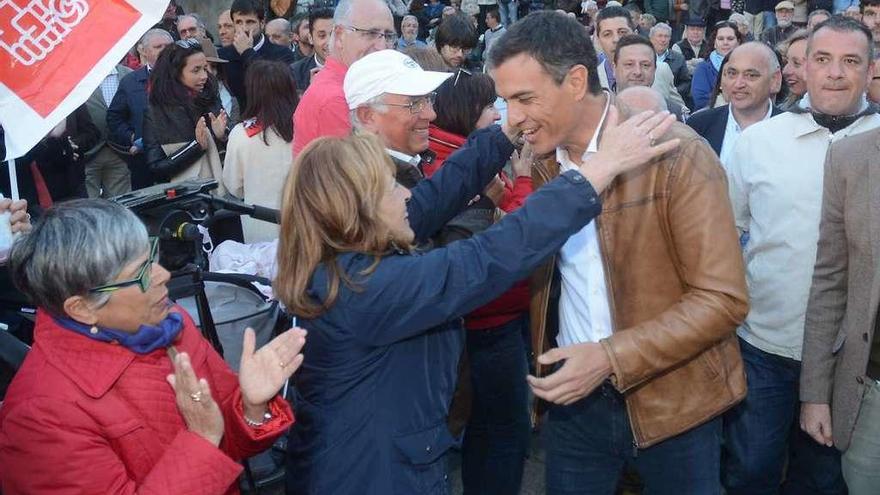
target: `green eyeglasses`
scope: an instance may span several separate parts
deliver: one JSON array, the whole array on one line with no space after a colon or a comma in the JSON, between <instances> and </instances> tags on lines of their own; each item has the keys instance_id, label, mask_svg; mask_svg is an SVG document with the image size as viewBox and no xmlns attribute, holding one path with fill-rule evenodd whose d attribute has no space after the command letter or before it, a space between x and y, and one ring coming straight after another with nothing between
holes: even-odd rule
<instances>
[{"instance_id":1,"label":"green eyeglasses","mask_svg":"<svg viewBox=\"0 0 880 495\"><path fill-rule=\"evenodd\" d=\"M158 237L150 237L150 253L147 259L138 271L138 275L133 279L129 280L105 285L93 288L88 291L91 293L109 293L133 285L138 285L143 293L147 292L151 284L152 263L156 262L158 251Z\"/></svg>"}]
</instances>

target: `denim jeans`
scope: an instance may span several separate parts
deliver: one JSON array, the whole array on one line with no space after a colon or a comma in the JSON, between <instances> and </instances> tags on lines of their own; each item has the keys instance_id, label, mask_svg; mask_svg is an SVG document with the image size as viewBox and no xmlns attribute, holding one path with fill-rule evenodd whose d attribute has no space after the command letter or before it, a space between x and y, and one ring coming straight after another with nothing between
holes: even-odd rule
<instances>
[{"instance_id":1,"label":"denim jeans","mask_svg":"<svg viewBox=\"0 0 880 495\"><path fill-rule=\"evenodd\" d=\"M462 451L462 478L465 495L502 495L519 493L529 443L530 427L526 376L528 372L527 357L523 337L523 327L528 328L528 315L523 315L509 323L487 330L468 330L467 345L473 391L473 398L470 419L465 430Z\"/></svg>"},{"instance_id":2,"label":"denim jeans","mask_svg":"<svg viewBox=\"0 0 880 495\"><path fill-rule=\"evenodd\" d=\"M509 28L513 23L517 21L518 11L517 13L518 5L518 1L510 0L504 3L498 2L498 7L501 19L500 18L501 23L505 28Z\"/></svg>"},{"instance_id":3,"label":"denim jeans","mask_svg":"<svg viewBox=\"0 0 880 495\"><path fill-rule=\"evenodd\" d=\"M740 339L740 343L748 385L748 393L746 399L723 415L725 448L722 478L728 495L759 495L780 493L786 460L788 455L788 470L781 493L802 495L819 494L846 494L840 467L840 454L835 448L820 445L799 429L799 386L800 362L765 352Z\"/></svg>"},{"instance_id":4,"label":"denim jeans","mask_svg":"<svg viewBox=\"0 0 880 495\"><path fill-rule=\"evenodd\" d=\"M858 415L853 432L850 446L843 455L842 465L843 473L851 495L876 495L880 490L880 383L876 382L867 389L861 401Z\"/></svg>"},{"instance_id":5,"label":"denim jeans","mask_svg":"<svg viewBox=\"0 0 880 495\"><path fill-rule=\"evenodd\" d=\"M607 382L591 394L577 402L568 406L552 405L547 424L546 469L547 495L610 495L614 493L622 471L626 465L633 467L638 473L645 486L644 493L678 495L717 495L721 493L719 474L721 425L720 418L716 418L691 430L644 449L636 448L623 397Z\"/></svg>"}]
</instances>

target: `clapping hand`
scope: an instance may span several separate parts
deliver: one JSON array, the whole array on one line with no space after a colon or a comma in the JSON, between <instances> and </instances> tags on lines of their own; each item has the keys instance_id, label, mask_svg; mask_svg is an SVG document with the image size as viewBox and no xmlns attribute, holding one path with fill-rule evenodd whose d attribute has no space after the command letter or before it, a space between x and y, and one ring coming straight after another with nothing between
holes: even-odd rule
<instances>
[{"instance_id":1,"label":"clapping hand","mask_svg":"<svg viewBox=\"0 0 880 495\"><path fill-rule=\"evenodd\" d=\"M278 392L287 380L299 367L303 361L302 349L305 343L306 330L293 328L283 333L255 352L256 338L253 329L247 328L244 335L242 352L239 371L239 383L246 414L251 420L259 420L268 403Z\"/></svg>"},{"instance_id":2,"label":"clapping hand","mask_svg":"<svg viewBox=\"0 0 880 495\"><path fill-rule=\"evenodd\" d=\"M219 446L224 432L225 423L221 410L212 397L209 383L203 378L199 379L193 370L189 356L185 353L171 353L174 373L165 377L175 392L177 406L187 426L188 430L204 438L215 446Z\"/></svg>"},{"instance_id":3,"label":"clapping hand","mask_svg":"<svg viewBox=\"0 0 880 495\"><path fill-rule=\"evenodd\" d=\"M209 134L206 122L204 116L198 119L195 130L195 138L198 143L203 150L207 150L209 143Z\"/></svg>"},{"instance_id":4,"label":"clapping hand","mask_svg":"<svg viewBox=\"0 0 880 495\"><path fill-rule=\"evenodd\" d=\"M211 122L211 129L214 135L218 139L224 139L226 132L226 128L228 120L228 116L224 108L216 117L213 113L209 113L209 117Z\"/></svg>"},{"instance_id":5,"label":"clapping hand","mask_svg":"<svg viewBox=\"0 0 880 495\"><path fill-rule=\"evenodd\" d=\"M27 200L12 201L11 199L5 198L0 200L0 213L8 211L10 212L9 222L11 226L11 233L26 233L30 231L32 227L30 220L30 214L27 213Z\"/></svg>"}]
</instances>

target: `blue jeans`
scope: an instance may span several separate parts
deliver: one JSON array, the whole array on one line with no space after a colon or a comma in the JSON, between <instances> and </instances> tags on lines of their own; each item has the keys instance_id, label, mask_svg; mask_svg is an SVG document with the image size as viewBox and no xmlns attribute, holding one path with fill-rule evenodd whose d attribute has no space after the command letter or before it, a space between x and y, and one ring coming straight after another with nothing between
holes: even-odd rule
<instances>
[{"instance_id":1,"label":"blue jeans","mask_svg":"<svg viewBox=\"0 0 880 495\"><path fill-rule=\"evenodd\" d=\"M623 397L607 382L591 394L570 406L552 405L547 424L546 471L547 495L590 494L614 494L624 466L630 465L637 471L645 485L644 493L678 495L720 495L721 487L719 478L721 423L718 417L691 430L644 449L636 448Z\"/></svg>"},{"instance_id":2,"label":"blue jeans","mask_svg":"<svg viewBox=\"0 0 880 495\"><path fill-rule=\"evenodd\" d=\"M498 7L501 19L500 20L502 24L505 28L509 28L513 23L517 21L518 12L517 11L519 2L515 0L510 0L504 3L498 1Z\"/></svg>"},{"instance_id":3,"label":"blue jeans","mask_svg":"<svg viewBox=\"0 0 880 495\"><path fill-rule=\"evenodd\" d=\"M468 330L467 345L473 391L473 399L470 419L465 430L462 451L462 479L465 494L486 495L502 495L519 493L525 460L529 445L530 423L528 409L528 394L526 378L528 372L527 357L523 337L523 327L528 328L528 315L523 315L515 320L491 329L481 330Z\"/></svg>"},{"instance_id":4,"label":"blue jeans","mask_svg":"<svg viewBox=\"0 0 880 495\"><path fill-rule=\"evenodd\" d=\"M725 455L722 478L728 495L756 495L780 493L786 457L788 456L788 471L781 493L802 495L819 494L845 494L846 490L841 473L840 455L836 448L821 446L799 429L799 386L800 362L765 352L739 339L748 383L748 394L745 400L726 413L723 418L724 425Z\"/></svg>"}]
</instances>

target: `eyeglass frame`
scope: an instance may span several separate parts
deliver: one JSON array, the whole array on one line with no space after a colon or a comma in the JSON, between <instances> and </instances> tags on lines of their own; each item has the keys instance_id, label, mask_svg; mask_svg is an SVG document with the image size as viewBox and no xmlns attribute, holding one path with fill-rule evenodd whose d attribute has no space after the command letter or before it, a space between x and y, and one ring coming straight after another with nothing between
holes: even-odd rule
<instances>
[{"instance_id":1,"label":"eyeglass frame","mask_svg":"<svg viewBox=\"0 0 880 495\"><path fill-rule=\"evenodd\" d=\"M103 285L89 289L89 293L111 293L124 288L134 285L138 285L142 293L146 293L149 289L151 285L151 277L152 265L157 261L158 253L158 237L149 237L150 247L150 251L147 259L138 271L138 275L134 278L129 280Z\"/></svg>"},{"instance_id":2,"label":"eyeglass frame","mask_svg":"<svg viewBox=\"0 0 880 495\"><path fill-rule=\"evenodd\" d=\"M195 38L189 38L185 39L181 39L174 42L175 45L181 48L188 49L196 49L201 51L201 43Z\"/></svg>"},{"instance_id":3,"label":"eyeglass frame","mask_svg":"<svg viewBox=\"0 0 880 495\"><path fill-rule=\"evenodd\" d=\"M425 95L418 97L418 99L412 100L407 104L399 104L382 102L381 105L394 106L394 107L409 108L411 115L419 115L426 107L426 105L431 105L435 102L437 93L436 92L432 92ZM417 105L418 109L416 110Z\"/></svg>"},{"instance_id":4,"label":"eyeglass frame","mask_svg":"<svg viewBox=\"0 0 880 495\"><path fill-rule=\"evenodd\" d=\"M363 36L371 37L373 42L380 38L380 37L384 39L386 46L393 46L399 38L396 32L388 32L375 29L364 29L349 25L339 25L342 27Z\"/></svg>"}]
</instances>

